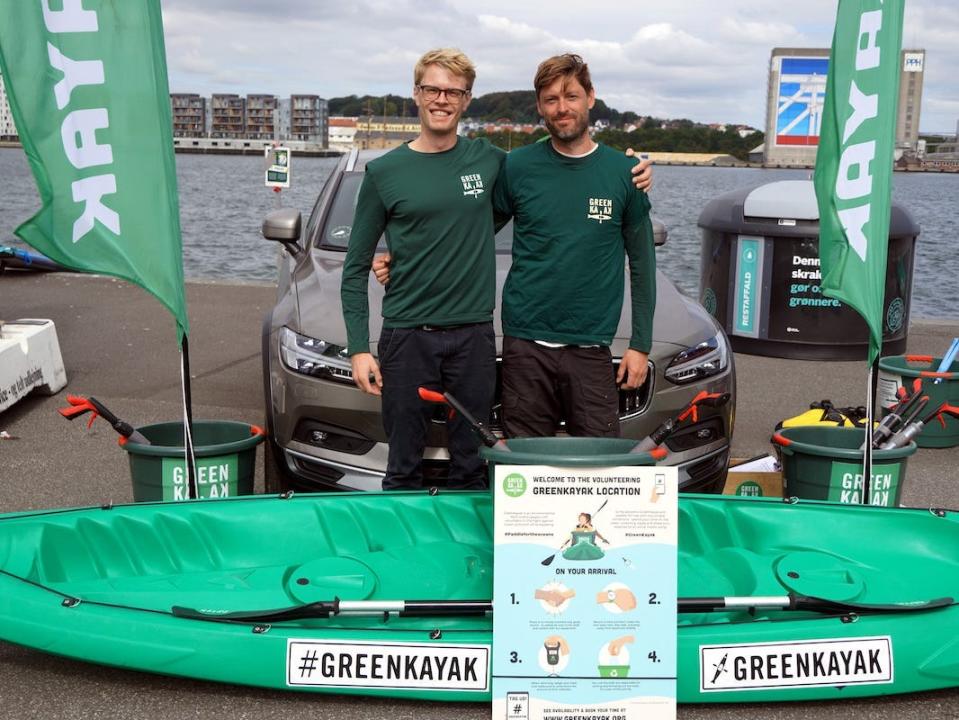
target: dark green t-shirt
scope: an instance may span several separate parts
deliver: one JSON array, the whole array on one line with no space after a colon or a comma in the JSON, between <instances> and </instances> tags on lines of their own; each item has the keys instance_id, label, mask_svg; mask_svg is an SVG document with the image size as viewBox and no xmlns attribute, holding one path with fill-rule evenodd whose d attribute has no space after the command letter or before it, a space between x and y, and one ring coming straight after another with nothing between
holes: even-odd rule
<instances>
[{"instance_id":1,"label":"dark green t-shirt","mask_svg":"<svg viewBox=\"0 0 959 720\"><path fill-rule=\"evenodd\" d=\"M644 352L650 351L655 300L655 252L647 196L633 187L631 172L635 160L601 144L585 157L571 158L557 153L548 140L511 151L493 197L497 213L514 216L513 262L503 291L502 310L504 334L519 338L580 345L611 344L622 312L626 255L629 259L632 317L631 348Z\"/></svg>"},{"instance_id":2,"label":"dark green t-shirt","mask_svg":"<svg viewBox=\"0 0 959 720\"><path fill-rule=\"evenodd\" d=\"M377 242L385 229L387 245L391 254L390 277L383 303L384 327L412 327L420 325L457 325L491 320L495 302L495 259L492 190L506 154L483 140L458 139L453 149L438 153L420 153L403 145L369 163L361 186L342 278L341 296L349 353L369 352L369 317L368 294L369 273Z\"/></svg>"}]
</instances>

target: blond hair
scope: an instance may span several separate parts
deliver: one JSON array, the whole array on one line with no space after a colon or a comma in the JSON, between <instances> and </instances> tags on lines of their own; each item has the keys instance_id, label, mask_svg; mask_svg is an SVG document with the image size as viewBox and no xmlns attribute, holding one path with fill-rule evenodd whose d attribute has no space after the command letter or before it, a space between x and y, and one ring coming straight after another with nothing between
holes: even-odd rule
<instances>
[{"instance_id":1,"label":"blond hair","mask_svg":"<svg viewBox=\"0 0 959 720\"><path fill-rule=\"evenodd\" d=\"M471 90L476 76L475 66L463 52L455 48L439 48L427 52L419 60L414 69L414 85L420 84L428 66L436 65L455 75L465 78L467 82L466 90Z\"/></svg>"},{"instance_id":2,"label":"blond hair","mask_svg":"<svg viewBox=\"0 0 959 720\"><path fill-rule=\"evenodd\" d=\"M568 53L561 55L554 56L543 61L538 68L534 80L534 86L537 98L541 91L562 77L567 81L574 77L587 93L592 90L592 85L588 66L580 56L576 54Z\"/></svg>"}]
</instances>

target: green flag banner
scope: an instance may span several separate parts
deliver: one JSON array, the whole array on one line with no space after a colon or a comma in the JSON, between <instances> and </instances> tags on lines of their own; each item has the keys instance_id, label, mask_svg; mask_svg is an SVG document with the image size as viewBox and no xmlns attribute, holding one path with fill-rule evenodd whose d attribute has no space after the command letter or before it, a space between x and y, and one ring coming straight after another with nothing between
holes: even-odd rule
<instances>
[{"instance_id":1,"label":"green flag banner","mask_svg":"<svg viewBox=\"0 0 959 720\"><path fill-rule=\"evenodd\" d=\"M823 293L854 307L868 323L870 336L868 361L871 365L880 352L882 340L883 308L893 162L904 0L839 0L814 178L820 217L820 253Z\"/></svg>"},{"instance_id":2,"label":"green flag banner","mask_svg":"<svg viewBox=\"0 0 959 720\"><path fill-rule=\"evenodd\" d=\"M136 283L157 297L175 317L181 339L188 329L183 280L182 251L172 135L171 114L159 0L0 0L0 65L14 119L42 198L42 209L15 231L23 241L65 266L80 271L110 274Z\"/></svg>"}]
</instances>

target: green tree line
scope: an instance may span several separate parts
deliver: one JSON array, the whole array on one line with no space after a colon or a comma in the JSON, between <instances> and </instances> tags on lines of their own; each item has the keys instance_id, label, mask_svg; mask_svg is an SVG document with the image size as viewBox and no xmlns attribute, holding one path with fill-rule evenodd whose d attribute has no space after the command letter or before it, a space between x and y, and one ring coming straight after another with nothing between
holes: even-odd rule
<instances>
[{"instance_id":1,"label":"green tree line","mask_svg":"<svg viewBox=\"0 0 959 720\"><path fill-rule=\"evenodd\" d=\"M406 98L395 95L375 96L365 95L361 97L352 94L351 96L328 99L328 110L330 115L352 117L361 117L371 114L375 117L389 116L412 117L417 117L417 109L412 98Z\"/></svg>"},{"instance_id":2,"label":"green tree line","mask_svg":"<svg viewBox=\"0 0 959 720\"><path fill-rule=\"evenodd\" d=\"M726 154L747 162L749 152L763 142L763 133L757 131L743 138L734 130L721 131L702 126L666 129L658 127L644 127L628 133L621 130L606 130L596 133L595 140L620 150L630 147L640 152L677 152ZM507 150L535 142L546 134L545 129L539 128L533 133L500 132L488 133L481 131L471 134L476 137L488 137L492 144Z\"/></svg>"},{"instance_id":3,"label":"green tree line","mask_svg":"<svg viewBox=\"0 0 959 720\"><path fill-rule=\"evenodd\" d=\"M521 124L536 123L540 120L536 108L535 93L531 90L523 91L494 92L473 98L466 114L469 118L484 122L494 122L502 120ZM361 96L351 95L329 99L328 106L330 115L353 116L364 116L370 113L375 116L397 116L416 117L417 110L412 98L394 95L376 96L367 95ZM597 99L591 114L591 120L605 120L614 125L636 122L639 116L633 111L621 112L607 106L602 99Z\"/></svg>"},{"instance_id":4,"label":"green tree line","mask_svg":"<svg viewBox=\"0 0 959 720\"><path fill-rule=\"evenodd\" d=\"M690 123L690 125L669 128L653 127L648 124L628 133L621 130L609 129L596 134L595 139L617 149L625 150L629 146L640 152L671 152L727 154L744 161L748 160L749 152L764 141L764 133L757 131L743 137L733 128L722 131L704 126Z\"/></svg>"}]
</instances>

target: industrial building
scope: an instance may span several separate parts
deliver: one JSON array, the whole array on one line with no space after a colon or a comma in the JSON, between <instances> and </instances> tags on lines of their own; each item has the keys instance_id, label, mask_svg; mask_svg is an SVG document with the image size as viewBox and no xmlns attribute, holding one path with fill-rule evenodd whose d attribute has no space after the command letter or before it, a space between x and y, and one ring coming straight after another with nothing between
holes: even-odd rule
<instances>
[{"instance_id":1,"label":"industrial building","mask_svg":"<svg viewBox=\"0 0 959 720\"><path fill-rule=\"evenodd\" d=\"M774 48L771 54L768 79L767 116L765 132L764 161L766 165L793 165L813 167L821 128L830 52L829 48ZM925 50L906 49L902 51L900 61L900 88L898 102L896 134L896 157L916 154L918 147L919 121L922 93Z\"/></svg>"}]
</instances>

